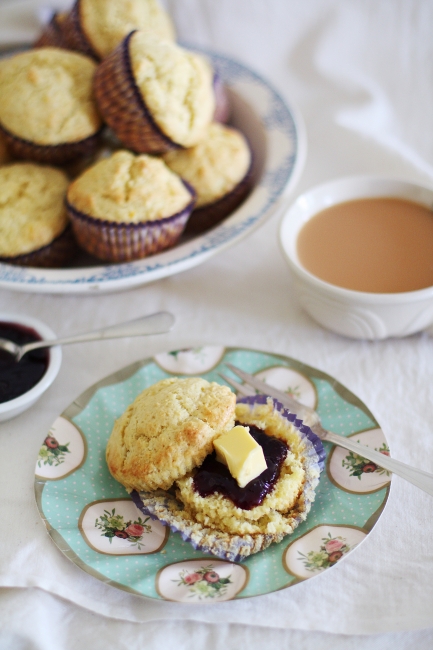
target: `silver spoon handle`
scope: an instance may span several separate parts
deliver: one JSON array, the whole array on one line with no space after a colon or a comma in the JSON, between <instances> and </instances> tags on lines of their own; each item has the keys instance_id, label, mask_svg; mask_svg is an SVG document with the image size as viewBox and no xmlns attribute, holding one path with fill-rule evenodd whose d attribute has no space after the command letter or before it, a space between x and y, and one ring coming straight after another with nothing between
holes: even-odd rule
<instances>
[{"instance_id":1,"label":"silver spoon handle","mask_svg":"<svg viewBox=\"0 0 433 650\"><path fill-rule=\"evenodd\" d=\"M302 405L288 395L272 387L253 376L237 368L227 362L226 364L233 372L261 392L277 399L291 411L303 420L304 414L316 414L316 421L307 424L320 438L357 454L373 462L384 469L393 473L408 481L427 493L433 496L433 474L413 467L361 444L356 441L334 433L323 428L316 413L311 409ZM248 387L225 376L221 375L227 383L231 385L242 394L256 393Z\"/></svg>"},{"instance_id":2,"label":"silver spoon handle","mask_svg":"<svg viewBox=\"0 0 433 650\"><path fill-rule=\"evenodd\" d=\"M168 312L160 312L109 327L71 337L67 337L59 339L39 341L23 345L21 357L28 352L36 349L58 345L64 345L73 343L125 337L147 335L162 333L167 332L173 327L175 320L174 316Z\"/></svg>"}]
</instances>

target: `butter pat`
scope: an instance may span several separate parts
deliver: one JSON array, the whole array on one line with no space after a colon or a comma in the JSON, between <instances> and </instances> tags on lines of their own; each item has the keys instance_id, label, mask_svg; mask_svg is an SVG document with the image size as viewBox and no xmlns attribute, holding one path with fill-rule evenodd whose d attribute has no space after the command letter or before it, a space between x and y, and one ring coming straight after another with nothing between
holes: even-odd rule
<instances>
[{"instance_id":1,"label":"butter pat","mask_svg":"<svg viewBox=\"0 0 433 650\"><path fill-rule=\"evenodd\" d=\"M259 476L267 467L262 447L258 444L250 434L248 427L238 425L214 440L214 446L216 453L217 460L221 462L227 466L231 474L237 481L239 487L243 488L251 481Z\"/></svg>"}]
</instances>

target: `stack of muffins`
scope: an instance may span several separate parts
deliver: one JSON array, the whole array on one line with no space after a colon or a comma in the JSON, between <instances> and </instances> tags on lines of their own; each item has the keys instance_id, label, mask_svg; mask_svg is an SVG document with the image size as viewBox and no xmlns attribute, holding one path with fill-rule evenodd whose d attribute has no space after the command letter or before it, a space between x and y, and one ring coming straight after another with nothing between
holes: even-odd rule
<instances>
[{"instance_id":1,"label":"stack of muffins","mask_svg":"<svg viewBox=\"0 0 433 650\"><path fill-rule=\"evenodd\" d=\"M176 44L173 26L166 12L153 0L77 0L69 13L55 14L32 49L3 60L0 65L0 261L35 266L65 266L80 248L103 261L118 262L138 259L175 245L184 231L196 234L220 222L242 202L251 188L251 151L242 133L224 124L229 114L228 98L223 85L205 58Z\"/></svg>"}]
</instances>

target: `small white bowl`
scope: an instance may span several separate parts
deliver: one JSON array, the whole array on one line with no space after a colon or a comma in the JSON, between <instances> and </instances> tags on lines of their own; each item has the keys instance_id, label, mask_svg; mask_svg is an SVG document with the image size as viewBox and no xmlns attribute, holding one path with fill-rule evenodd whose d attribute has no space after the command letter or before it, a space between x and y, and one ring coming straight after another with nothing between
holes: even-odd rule
<instances>
[{"instance_id":1,"label":"small white bowl","mask_svg":"<svg viewBox=\"0 0 433 650\"><path fill-rule=\"evenodd\" d=\"M52 383L57 375L61 364L62 354L60 346L56 346L49 349L49 354L48 365L45 373L36 385L24 394L16 398L0 404L0 421L8 420L20 414L34 404L48 388ZM19 314L4 313L0 313L0 322L16 323L33 329L39 334L42 339L52 339L56 338L55 334L49 327L42 322L32 317Z\"/></svg>"},{"instance_id":2,"label":"small white bowl","mask_svg":"<svg viewBox=\"0 0 433 650\"><path fill-rule=\"evenodd\" d=\"M280 241L283 252L293 273L295 286L301 305L318 323L335 332L351 338L375 340L390 337L403 337L425 329L433 324L433 286L415 291L400 293L370 293L351 290L336 286L322 280L307 271L300 263L297 252L297 239L300 230L305 223L319 212L335 204L362 198L387 197L406 199L433 208L433 189L397 179L373 176L358 176L338 179L313 188L297 198L284 215L280 227Z\"/></svg>"}]
</instances>

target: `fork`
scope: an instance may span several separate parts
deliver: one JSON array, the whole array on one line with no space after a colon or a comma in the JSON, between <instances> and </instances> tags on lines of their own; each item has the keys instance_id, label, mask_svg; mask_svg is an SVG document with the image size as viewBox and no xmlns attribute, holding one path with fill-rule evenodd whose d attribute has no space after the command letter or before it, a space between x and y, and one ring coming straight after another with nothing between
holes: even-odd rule
<instances>
[{"instance_id":1,"label":"fork","mask_svg":"<svg viewBox=\"0 0 433 650\"><path fill-rule=\"evenodd\" d=\"M377 451L350 439L327 430L322 427L318 414L311 408L302 404L291 396L271 386L229 363L225 363L231 372L247 383L242 384L235 380L220 373L221 378L241 394L248 396L255 395L257 390L262 394L268 395L283 404L288 410L297 415L320 439L349 450L373 462L380 467L397 475L433 496L433 474L412 467L400 461L391 458Z\"/></svg>"}]
</instances>

